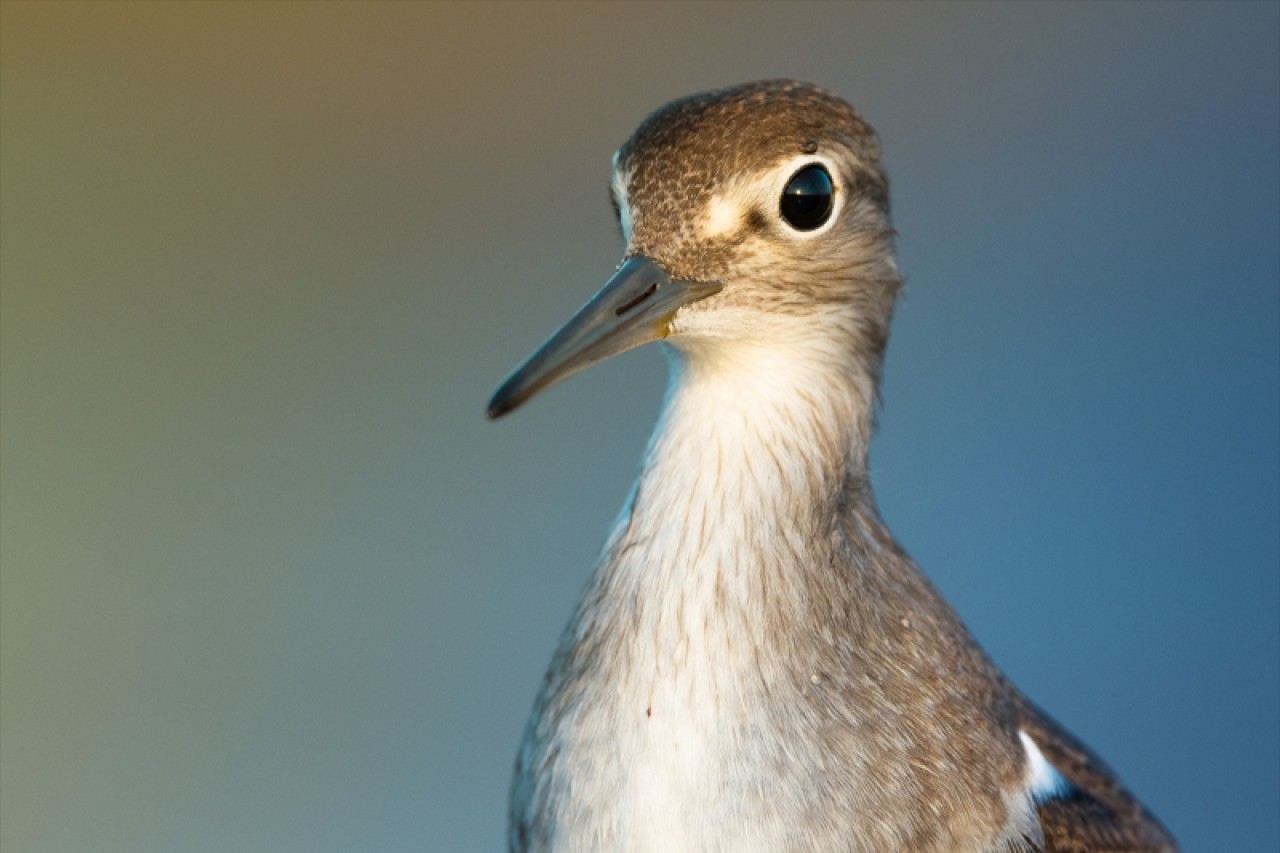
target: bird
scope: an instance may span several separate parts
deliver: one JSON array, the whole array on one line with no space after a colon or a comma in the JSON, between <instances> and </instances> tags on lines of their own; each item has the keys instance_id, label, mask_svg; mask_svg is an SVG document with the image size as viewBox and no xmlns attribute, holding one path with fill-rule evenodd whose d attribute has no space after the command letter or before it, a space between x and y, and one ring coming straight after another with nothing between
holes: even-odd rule
<instances>
[{"instance_id":1,"label":"bird","mask_svg":"<svg viewBox=\"0 0 1280 853\"><path fill-rule=\"evenodd\" d=\"M486 408L490 419L505 415L554 383L622 351L661 340L670 380L637 477L552 658L524 732L510 789L508 843L510 851L1054 851L1176 851L1176 841L1098 756L1023 695L988 657L958 616L885 526L874 499L867 465L890 322L902 284L879 138L850 103L818 86L794 80L766 80L689 95L653 111L613 156L610 196L626 252L607 284L502 383Z\"/></svg>"}]
</instances>

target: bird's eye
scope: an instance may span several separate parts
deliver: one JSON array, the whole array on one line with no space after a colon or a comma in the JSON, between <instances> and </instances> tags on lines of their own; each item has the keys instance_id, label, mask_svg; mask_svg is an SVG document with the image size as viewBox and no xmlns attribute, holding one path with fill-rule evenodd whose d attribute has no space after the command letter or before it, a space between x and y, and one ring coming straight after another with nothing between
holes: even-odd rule
<instances>
[{"instance_id":1,"label":"bird's eye","mask_svg":"<svg viewBox=\"0 0 1280 853\"><path fill-rule=\"evenodd\" d=\"M780 202L780 212L784 220L792 227L800 231L810 231L818 228L827 222L833 209L834 190L831 178L825 167L814 164L802 168L791 177L784 190Z\"/></svg>"}]
</instances>

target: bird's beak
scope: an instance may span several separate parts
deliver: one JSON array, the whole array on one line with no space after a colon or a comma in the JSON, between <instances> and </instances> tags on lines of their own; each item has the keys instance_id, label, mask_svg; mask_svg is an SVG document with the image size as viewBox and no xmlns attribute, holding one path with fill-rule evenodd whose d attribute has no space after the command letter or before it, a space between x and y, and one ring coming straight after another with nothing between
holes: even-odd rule
<instances>
[{"instance_id":1,"label":"bird's beak","mask_svg":"<svg viewBox=\"0 0 1280 853\"><path fill-rule=\"evenodd\" d=\"M492 419L508 413L547 387L606 358L668 335L671 322L678 308L719 292L721 283L673 281L658 263L646 256L628 257L600 291L502 383L488 405L487 416Z\"/></svg>"}]
</instances>

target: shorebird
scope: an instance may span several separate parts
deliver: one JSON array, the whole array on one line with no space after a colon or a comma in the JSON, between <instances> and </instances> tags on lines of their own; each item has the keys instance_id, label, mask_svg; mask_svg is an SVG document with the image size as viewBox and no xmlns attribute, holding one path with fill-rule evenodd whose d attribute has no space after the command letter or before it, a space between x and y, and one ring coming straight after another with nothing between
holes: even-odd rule
<instances>
[{"instance_id":1,"label":"shorebird","mask_svg":"<svg viewBox=\"0 0 1280 853\"><path fill-rule=\"evenodd\" d=\"M869 483L867 459L890 320L901 283L878 137L850 105L819 87L795 81L764 81L682 98L653 112L613 157L611 195L626 247L624 259L604 288L505 381L488 406L490 418L505 414L554 382L623 350L661 339L670 364L670 384L636 484L610 533L539 691L517 759L510 799L509 846L514 851L1173 851L1176 842L1098 757L1021 694L999 670L881 521Z\"/></svg>"}]
</instances>

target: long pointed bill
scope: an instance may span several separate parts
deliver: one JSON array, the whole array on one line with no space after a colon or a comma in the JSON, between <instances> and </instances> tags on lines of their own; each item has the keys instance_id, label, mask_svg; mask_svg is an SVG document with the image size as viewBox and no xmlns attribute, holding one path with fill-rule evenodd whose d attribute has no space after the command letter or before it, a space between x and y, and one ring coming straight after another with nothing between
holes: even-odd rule
<instances>
[{"instance_id":1,"label":"long pointed bill","mask_svg":"<svg viewBox=\"0 0 1280 853\"><path fill-rule=\"evenodd\" d=\"M490 401L486 412L489 418L497 418L511 411L547 387L611 356L666 336L677 308L717 293L723 287L718 283L673 281L655 261L643 256L634 256L627 259L599 292L503 382Z\"/></svg>"}]
</instances>

